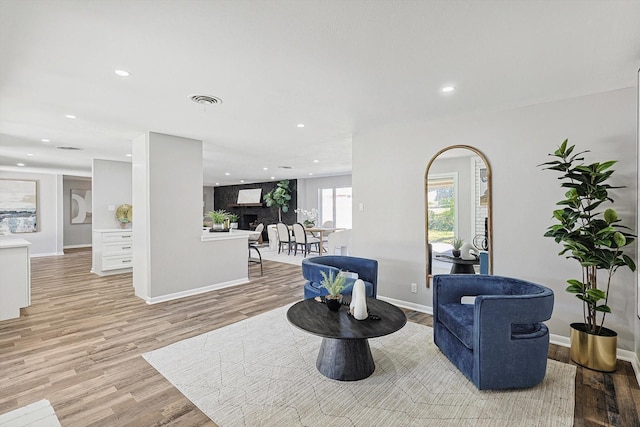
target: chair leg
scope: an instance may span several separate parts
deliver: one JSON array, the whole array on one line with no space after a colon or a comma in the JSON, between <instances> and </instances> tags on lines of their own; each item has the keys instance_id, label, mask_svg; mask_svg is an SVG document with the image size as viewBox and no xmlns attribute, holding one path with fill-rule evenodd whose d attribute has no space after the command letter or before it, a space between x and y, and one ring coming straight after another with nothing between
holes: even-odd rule
<instances>
[{"instance_id":1,"label":"chair leg","mask_svg":"<svg viewBox=\"0 0 640 427\"><path fill-rule=\"evenodd\" d=\"M250 245L249 248L249 262L253 262L258 263L259 261L261 271L261 277L263 274L263 264L261 254L258 248ZM258 261L252 261L251 256L251 249L255 250L257 252L258 256Z\"/></svg>"}]
</instances>

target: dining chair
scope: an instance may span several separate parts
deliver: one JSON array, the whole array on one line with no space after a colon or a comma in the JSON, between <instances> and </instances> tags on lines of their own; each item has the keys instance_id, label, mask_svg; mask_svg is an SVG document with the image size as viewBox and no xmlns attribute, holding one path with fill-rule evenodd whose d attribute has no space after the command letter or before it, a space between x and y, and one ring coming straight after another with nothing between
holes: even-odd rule
<instances>
[{"instance_id":1,"label":"dining chair","mask_svg":"<svg viewBox=\"0 0 640 427\"><path fill-rule=\"evenodd\" d=\"M303 256L306 257L309 252L312 245L316 245L318 249L318 253L320 253L320 246L321 242L319 238L308 235L304 227L301 223L294 223L292 227L293 231L294 241L294 255L297 255L297 250L298 246L302 246Z\"/></svg>"},{"instance_id":2,"label":"dining chair","mask_svg":"<svg viewBox=\"0 0 640 427\"><path fill-rule=\"evenodd\" d=\"M288 256L291 251L291 244L295 243L295 239L290 235L289 229L287 225L281 222L277 223L278 247L278 253L281 253L282 246L286 244L288 248Z\"/></svg>"},{"instance_id":3,"label":"dining chair","mask_svg":"<svg viewBox=\"0 0 640 427\"><path fill-rule=\"evenodd\" d=\"M277 248L278 242L277 225L275 224L271 224L267 226L267 232L269 244L269 248L270 250L274 250Z\"/></svg>"},{"instance_id":4,"label":"dining chair","mask_svg":"<svg viewBox=\"0 0 640 427\"><path fill-rule=\"evenodd\" d=\"M351 239L351 232L350 228L345 230L339 230L329 234L327 239L328 243L328 247L327 251L329 255L335 255L336 249L340 250L340 255L349 255L348 249Z\"/></svg>"}]
</instances>

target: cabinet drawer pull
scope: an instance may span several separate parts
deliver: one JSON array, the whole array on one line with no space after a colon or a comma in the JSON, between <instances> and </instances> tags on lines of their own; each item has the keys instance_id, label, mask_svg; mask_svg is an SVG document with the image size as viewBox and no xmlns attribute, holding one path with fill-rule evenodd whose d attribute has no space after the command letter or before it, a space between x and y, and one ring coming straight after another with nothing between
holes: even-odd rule
<instances>
[{"instance_id":1,"label":"cabinet drawer pull","mask_svg":"<svg viewBox=\"0 0 640 427\"><path fill-rule=\"evenodd\" d=\"M131 249L131 246L123 246L125 247L120 247L123 249Z\"/></svg>"},{"instance_id":2,"label":"cabinet drawer pull","mask_svg":"<svg viewBox=\"0 0 640 427\"><path fill-rule=\"evenodd\" d=\"M129 263L132 261L130 260L123 260L122 263Z\"/></svg>"}]
</instances>

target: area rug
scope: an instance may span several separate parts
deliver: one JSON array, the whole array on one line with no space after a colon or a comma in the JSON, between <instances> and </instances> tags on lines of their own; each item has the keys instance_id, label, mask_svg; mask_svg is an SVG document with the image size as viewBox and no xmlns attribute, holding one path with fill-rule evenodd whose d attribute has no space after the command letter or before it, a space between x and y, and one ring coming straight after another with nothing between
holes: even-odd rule
<instances>
[{"instance_id":1,"label":"area rug","mask_svg":"<svg viewBox=\"0 0 640 427\"><path fill-rule=\"evenodd\" d=\"M284 263L296 265L301 265L304 258L302 251L298 251L296 256L293 251L288 255L286 249L278 253L277 250L272 250L267 246L265 247L260 247L259 251L260 250L263 260L266 260ZM312 254L308 256L317 256L317 254Z\"/></svg>"},{"instance_id":2,"label":"area rug","mask_svg":"<svg viewBox=\"0 0 640 427\"><path fill-rule=\"evenodd\" d=\"M145 354L144 358L219 426L492 426L573 426L575 366L549 360L546 378L541 384L530 389L509 391L479 391L434 346L432 328L409 322L400 331L388 336L369 340L376 365L375 371L368 379L352 382L341 382L326 378L316 370L315 364L321 339L291 326L286 319L287 306Z\"/></svg>"},{"instance_id":3,"label":"area rug","mask_svg":"<svg viewBox=\"0 0 640 427\"><path fill-rule=\"evenodd\" d=\"M24 407L0 415L0 426L7 427L60 427L61 425L55 413L53 408L48 400L40 400Z\"/></svg>"}]
</instances>

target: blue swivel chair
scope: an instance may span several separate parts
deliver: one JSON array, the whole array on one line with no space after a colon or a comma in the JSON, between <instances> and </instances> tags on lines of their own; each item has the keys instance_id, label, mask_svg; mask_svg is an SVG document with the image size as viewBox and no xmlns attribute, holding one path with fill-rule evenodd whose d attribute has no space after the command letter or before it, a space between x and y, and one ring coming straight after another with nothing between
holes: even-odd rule
<instances>
[{"instance_id":1,"label":"blue swivel chair","mask_svg":"<svg viewBox=\"0 0 640 427\"><path fill-rule=\"evenodd\" d=\"M549 330L543 322L551 317L554 301L554 295L552 290L540 285L513 278L487 275L435 275L433 283L434 342L451 362L480 389L510 389L531 387L541 382L545 377L549 344ZM464 296L476 297L474 303L461 303Z\"/></svg>"},{"instance_id":2,"label":"blue swivel chair","mask_svg":"<svg viewBox=\"0 0 640 427\"><path fill-rule=\"evenodd\" d=\"M336 256L328 255L303 259L302 264L302 270L303 276L306 280L304 287L304 298L307 299L328 294L327 290L319 285L322 280L321 270L328 276L331 271L335 276L341 271L346 271L358 273L358 278L365 282L366 296L376 298L377 294L377 281L378 263L376 260L347 256ZM347 285L341 293L350 296L355 279L347 279Z\"/></svg>"}]
</instances>

